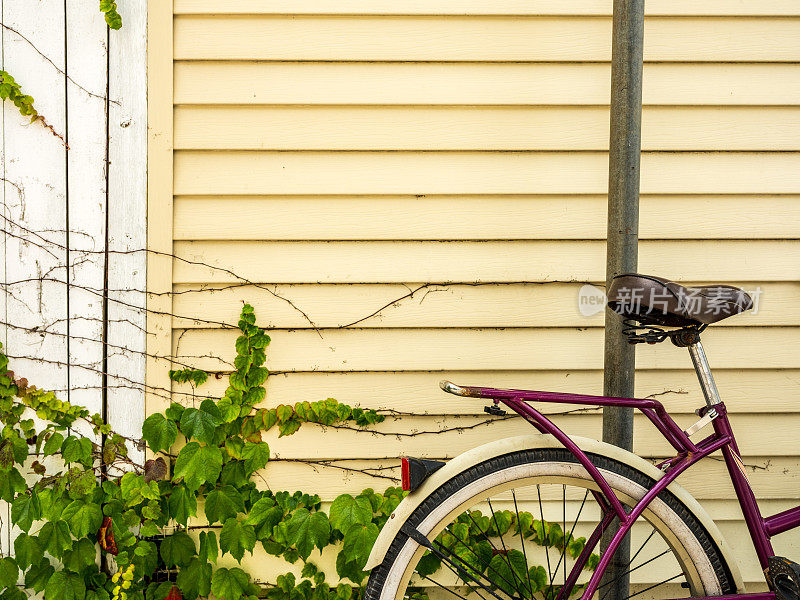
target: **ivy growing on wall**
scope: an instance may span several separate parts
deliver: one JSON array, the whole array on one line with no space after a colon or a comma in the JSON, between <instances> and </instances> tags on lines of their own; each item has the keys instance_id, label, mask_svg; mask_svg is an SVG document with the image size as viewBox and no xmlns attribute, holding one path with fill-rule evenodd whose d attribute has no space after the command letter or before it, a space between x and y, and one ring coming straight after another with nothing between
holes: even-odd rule
<instances>
[{"instance_id":1,"label":"ivy growing on wall","mask_svg":"<svg viewBox=\"0 0 800 600\"><path fill-rule=\"evenodd\" d=\"M60 137L47 122L42 114L40 115L34 105L34 98L24 93L19 83L15 81L14 77L4 70L0 70L0 100L7 100L12 101L23 117L29 117L31 122L40 122L58 137ZM106 24L110 29L117 30L122 27L122 18L117 9L117 3L113 0L100 0L99 9L103 13Z\"/></svg>"},{"instance_id":2,"label":"ivy growing on wall","mask_svg":"<svg viewBox=\"0 0 800 600\"><path fill-rule=\"evenodd\" d=\"M20 531L14 542L14 554L0 558L0 600L21 600L42 591L46 600L190 600L211 594L221 600L251 599L266 595L273 600L360 600L367 573L362 571L378 533L405 494L398 488L339 495L325 511L317 493L261 490L254 479L267 471L271 451L262 434L276 428L279 436L291 435L310 422L323 426L347 423L366 428L385 419L374 410L353 407L330 399L259 409L265 398L267 333L256 325L253 308L246 304L241 311L234 366L223 398L197 397L192 407L174 403L144 420L141 441L116 434L98 415L58 399L54 393L38 389L8 369L8 358L0 352L0 498L11 504L11 521ZM535 519L530 513L497 512L492 520L474 510L438 537L444 547L464 544L478 569L508 570L531 579L535 591L550 599L556 591L541 566L528 566L518 551L491 557L490 538L510 532L577 557L586 540L565 535L559 525ZM281 558L296 569L258 586L241 566L242 558L259 550ZM201 388L208 374L192 368L169 372L172 379ZM335 552L336 581L318 566L321 551ZM421 576L431 575L441 568L437 558L427 555L417 569ZM131 449L147 447L150 458L142 465L131 459ZM219 559L229 555L239 566L218 566ZM418 588L415 597L426 600L425 588Z\"/></svg>"}]
</instances>

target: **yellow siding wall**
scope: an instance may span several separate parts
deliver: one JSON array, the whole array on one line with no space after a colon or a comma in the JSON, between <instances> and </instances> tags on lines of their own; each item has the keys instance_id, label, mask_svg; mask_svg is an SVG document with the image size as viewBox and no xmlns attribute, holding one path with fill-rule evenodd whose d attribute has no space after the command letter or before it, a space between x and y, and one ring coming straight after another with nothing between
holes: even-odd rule
<instances>
[{"instance_id":1,"label":"yellow siding wall","mask_svg":"<svg viewBox=\"0 0 800 600\"><path fill-rule=\"evenodd\" d=\"M494 2L467 0L174 0L174 20L151 27L151 167L151 247L179 255L170 268L161 256L151 257L150 290L176 292L171 301L156 297L162 308L187 318L151 318L151 348L224 372L235 336L212 322L234 323L243 299L254 304L262 325L272 327L268 404L335 397L344 402L419 414L384 423L379 430L409 432L450 426L481 422L483 403L445 396L436 385L444 377L462 383L599 393L602 385L602 316L582 317L577 309L578 282L603 280L611 20L609 0L509 0ZM707 332L707 347L766 514L789 507L799 496L800 284L800 5L794 0L649 1L645 48L640 270L690 282L723 281L762 290L759 312L731 319ZM269 438L273 452L285 459L346 459L346 466L381 466L403 452L442 459L494 438L531 430L515 420L443 435L385 437L307 427L292 438ZM666 344L638 349L638 395L677 391L662 398L686 425L702 401L687 355ZM711 511L741 557L746 581L761 579L721 463L710 461L685 477L687 485ZM309 489L330 500L339 493L389 483L324 467L275 461L267 473L273 489ZM666 456L668 449L645 423L637 422L637 451L648 457ZM560 419L567 431L597 437L601 416L581 413ZM798 556L800 534L776 538L777 553ZM164 388L163 366L153 360L147 380ZM160 5L150 21L172 16ZM211 389L221 393L224 381L211 381ZM163 168L173 146L172 170Z\"/></svg>"}]
</instances>

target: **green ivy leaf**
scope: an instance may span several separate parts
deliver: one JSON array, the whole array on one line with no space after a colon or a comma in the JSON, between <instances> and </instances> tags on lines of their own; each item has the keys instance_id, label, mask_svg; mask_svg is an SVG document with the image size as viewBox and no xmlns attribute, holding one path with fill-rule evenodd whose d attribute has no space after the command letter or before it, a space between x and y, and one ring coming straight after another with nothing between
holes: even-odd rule
<instances>
[{"instance_id":1,"label":"green ivy leaf","mask_svg":"<svg viewBox=\"0 0 800 600\"><path fill-rule=\"evenodd\" d=\"M166 418L176 422L180 421L181 416L185 409L185 407L179 403L173 401L165 411Z\"/></svg>"},{"instance_id":2,"label":"green ivy leaf","mask_svg":"<svg viewBox=\"0 0 800 600\"><path fill-rule=\"evenodd\" d=\"M85 600L111 600L111 596L105 589L101 588L94 589L90 589L86 591Z\"/></svg>"},{"instance_id":3,"label":"green ivy leaf","mask_svg":"<svg viewBox=\"0 0 800 600\"><path fill-rule=\"evenodd\" d=\"M256 527L257 531L257 539L262 540L272 535L273 528L282 520L284 512L283 509L276 505L272 498L261 498L252 507L247 517L245 522Z\"/></svg>"},{"instance_id":4,"label":"green ivy leaf","mask_svg":"<svg viewBox=\"0 0 800 600\"><path fill-rule=\"evenodd\" d=\"M141 540L137 544L136 549L136 553L132 561L136 569L140 575L148 575L152 573L158 568L159 562L159 556L158 549L153 541ZM139 553L141 550L146 550L143 555ZM122 551L120 555L125 554Z\"/></svg>"},{"instance_id":5,"label":"green ivy leaf","mask_svg":"<svg viewBox=\"0 0 800 600\"><path fill-rule=\"evenodd\" d=\"M224 552L230 553L237 561L241 561L246 550L252 553L256 540L255 530L252 526L244 524L234 517L225 520L220 536L220 549Z\"/></svg>"},{"instance_id":6,"label":"green ivy leaf","mask_svg":"<svg viewBox=\"0 0 800 600\"><path fill-rule=\"evenodd\" d=\"M12 588L12 587L16 586L19 576L19 568L13 557L4 557L0 562L0 590L4 587Z\"/></svg>"},{"instance_id":7,"label":"green ivy leaf","mask_svg":"<svg viewBox=\"0 0 800 600\"><path fill-rule=\"evenodd\" d=\"M330 534L330 523L327 516L324 512L311 512L304 508L295 510L287 525L287 533L289 542L296 548L305 561L315 546L321 550L327 545Z\"/></svg>"},{"instance_id":8,"label":"green ivy leaf","mask_svg":"<svg viewBox=\"0 0 800 600\"><path fill-rule=\"evenodd\" d=\"M255 386L257 387L252 387L245 392L242 399L242 402L247 405L252 406L258 404L264 400L266 396L266 389L262 386Z\"/></svg>"},{"instance_id":9,"label":"green ivy leaf","mask_svg":"<svg viewBox=\"0 0 800 600\"><path fill-rule=\"evenodd\" d=\"M64 553L63 563L66 568L77 573L81 573L84 568L95 564L96 554L96 545L85 538L77 541L73 546L72 549Z\"/></svg>"},{"instance_id":10,"label":"green ivy leaf","mask_svg":"<svg viewBox=\"0 0 800 600\"><path fill-rule=\"evenodd\" d=\"M221 568L214 572L212 580L211 590L214 595L221 600L239 600L248 587L249 581L249 577L246 572L238 568L229 569Z\"/></svg>"},{"instance_id":11,"label":"green ivy leaf","mask_svg":"<svg viewBox=\"0 0 800 600\"><path fill-rule=\"evenodd\" d=\"M43 591L45 587L55 571L47 558L42 558L37 565L32 566L25 575L25 585L37 593Z\"/></svg>"},{"instance_id":12,"label":"green ivy leaf","mask_svg":"<svg viewBox=\"0 0 800 600\"><path fill-rule=\"evenodd\" d=\"M205 400L201 405L199 409L191 408L187 408L181 416L180 425L181 430L188 440L194 438L207 444L212 444L216 429L223 421L219 410L216 406L213 400Z\"/></svg>"},{"instance_id":13,"label":"green ivy leaf","mask_svg":"<svg viewBox=\"0 0 800 600\"><path fill-rule=\"evenodd\" d=\"M342 578L347 578L355 583L360 585L367 573L360 569L354 561L349 561L345 553L341 552L337 556L336 567L337 574ZM344 584L339 584L340 588Z\"/></svg>"},{"instance_id":14,"label":"green ivy leaf","mask_svg":"<svg viewBox=\"0 0 800 600\"><path fill-rule=\"evenodd\" d=\"M64 571L59 571L54 573L47 583L45 590L45 600L85 600L86 588L83 578L75 574Z\"/></svg>"},{"instance_id":15,"label":"green ivy leaf","mask_svg":"<svg viewBox=\"0 0 800 600\"><path fill-rule=\"evenodd\" d=\"M23 491L27 490L27 484L25 480L16 468L12 467L7 473L0 477L0 499L4 500L9 503L12 503L16 494Z\"/></svg>"},{"instance_id":16,"label":"green ivy leaf","mask_svg":"<svg viewBox=\"0 0 800 600\"><path fill-rule=\"evenodd\" d=\"M14 464L15 460L13 444L11 441L6 439L0 442L0 470L4 471L10 468Z\"/></svg>"},{"instance_id":17,"label":"green ivy leaf","mask_svg":"<svg viewBox=\"0 0 800 600\"><path fill-rule=\"evenodd\" d=\"M12 505L11 518L12 522L25 532L28 532L33 522L41 518L41 508L38 496L34 490L29 494L21 494L16 497Z\"/></svg>"},{"instance_id":18,"label":"green ivy leaf","mask_svg":"<svg viewBox=\"0 0 800 600\"><path fill-rule=\"evenodd\" d=\"M543 566L539 565L529 569L529 576L534 593L543 589L548 586L549 582L547 572Z\"/></svg>"},{"instance_id":19,"label":"green ivy leaf","mask_svg":"<svg viewBox=\"0 0 800 600\"><path fill-rule=\"evenodd\" d=\"M199 536L199 556L200 560L205 561L216 562L218 557L219 552L216 534L212 531L207 532L201 532Z\"/></svg>"},{"instance_id":20,"label":"green ivy leaf","mask_svg":"<svg viewBox=\"0 0 800 600\"><path fill-rule=\"evenodd\" d=\"M16 537L14 544L15 557L20 567L24 570L30 566L38 564L41 560L43 556L43 549L37 537L22 533Z\"/></svg>"},{"instance_id":21,"label":"green ivy leaf","mask_svg":"<svg viewBox=\"0 0 800 600\"><path fill-rule=\"evenodd\" d=\"M177 437L178 429L174 421L167 419L162 413L154 413L145 420L142 426L142 433L143 437L152 451L157 452L164 450L168 450L174 443Z\"/></svg>"},{"instance_id":22,"label":"green ivy leaf","mask_svg":"<svg viewBox=\"0 0 800 600\"><path fill-rule=\"evenodd\" d=\"M523 583L527 584L527 579L528 567L523 553L517 550L513 549L506 554L498 554L493 557L489 564L489 570L497 574L497 578L494 582L498 587L508 594L517 597L514 595L522 595Z\"/></svg>"},{"instance_id":23,"label":"green ivy leaf","mask_svg":"<svg viewBox=\"0 0 800 600\"><path fill-rule=\"evenodd\" d=\"M415 572L419 574L420 577L426 577L436 572L441 567L441 560L436 556L427 551L419 561L415 570Z\"/></svg>"},{"instance_id":24,"label":"green ivy leaf","mask_svg":"<svg viewBox=\"0 0 800 600\"><path fill-rule=\"evenodd\" d=\"M222 454L220 448L208 446L201 446L196 442L190 442L181 449L177 459L173 478L177 479L182 477L189 491L196 491L203 483L216 481L219 477L222 466Z\"/></svg>"},{"instance_id":25,"label":"green ivy leaf","mask_svg":"<svg viewBox=\"0 0 800 600\"><path fill-rule=\"evenodd\" d=\"M494 537L499 537L505 535L509 530L511 526L514 514L509 511L498 511L493 513L488 533Z\"/></svg>"},{"instance_id":26,"label":"green ivy leaf","mask_svg":"<svg viewBox=\"0 0 800 600\"><path fill-rule=\"evenodd\" d=\"M275 410L278 423L283 423L291 419L294 414L293 408L289 405L282 404L277 406Z\"/></svg>"},{"instance_id":27,"label":"green ivy leaf","mask_svg":"<svg viewBox=\"0 0 800 600\"><path fill-rule=\"evenodd\" d=\"M209 493L206 498L205 503L205 514L210 524L217 522L225 522L228 518L236 516L239 512L244 512L244 500L241 494L232 486L226 485Z\"/></svg>"},{"instance_id":28,"label":"green ivy leaf","mask_svg":"<svg viewBox=\"0 0 800 600\"><path fill-rule=\"evenodd\" d=\"M120 484L121 497L129 507L135 506L141 503L145 500L160 500L161 494L157 481L147 481L145 476L132 472L128 472L123 475Z\"/></svg>"},{"instance_id":29,"label":"green ivy leaf","mask_svg":"<svg viewBox=\"0 0 800 600\"><path fill-rule=\"evenodd\" d=\"M315 576L318 571L318 568L315 563L310 562L306 562L303 567L301 573L301 577L306 578L311 578Z\"/></svg>"},{"instance_id":30,"label":"green ivy leaf","mask_svg":"<svg viewBox=\"0 0 800 600\"><path fill-rule=\"evenodd\" d=\"M297 432L302 424L300 420L296 419L291 419L287 421L279 424L279 437L287 436L292 435Z\"/></svg>"},{"instance_id":31,"label":"green ivy leaf","mask_svg":"<svg viewBox=\"0 0 800 600\"><path fill-rule=\"evenodd\" d=\"M102 511L99 505L91 502L87 502L83 500L76 500L67 505L62 514L63 519L69 523L71 532L77 539L97 532L101 526L103 517Z\"/></svg>"},{"instance_id":32,"label":"green ivy leaf","mask_svg":"<svg viewBox=\"0 0 800 600\"><path fill-rule=\"evenodd\" d=\"M230 397L226 396L218 400L217 406L220 411L222 418L225 423L230 423L240 416L240 406L232 403Z\"/></svg>"},{"instance_id":33,"label":"green ivy leaf","mask_svg":"<svg viewBox=\"0 0 800 600\"><path fill-rule=\"evenodd\" d=\"M264 367L251 367L248 372L246 378L246 387L251 388L261 386L265 383L268 377L269 373L268 369Z\"/></svg>"},{"instance_id":34,"label":"green ivy leaf","mask_svg":"<svg viewBox=\"0 0 800 600\"><path fill-rule=\"evenodd\" d=\"M186 568L181 569L177 577L177 584L186 598L195 598L199 596L207 597L211 590L212 570L212 566L206 562L195 557Z\"/></svg>"},{"instance_id":35,"label":"green ivy leaf","mask_svg":"<svg viewBox=\"0 0 800 600\"><path fill-rule=\"evenodd\" d=\"M78 438L74 436L69 436L64 442L62 448L62 459L67 463L79 462L88 466L91 466L92 442L87 438Z\"/></svg>"},{"instance_id":36,"label":"green ivy leaf","mask_svg":"<svg viewBox=\"0 0 800 600\"><path fill-rule=\"evenodd\" d=\"M220 482L224 485L232 485L238 488L243 488L248 484L249 478L246 474L243 461L236 460L232 460L224 465L220 479Z\"/></svg>"},{"instance_id":37,"label":"green ivy leaf","mask_svg":"<svg viewBox=\"0 0 800 600\"><path fill-rule=\"evenodd\" d=\"M72 499L77 499L87 495L94 489L97 483L93 470L83 470L78 467L73 467L69 472L69 494Z\"/></svg>"},{"instance_id":38,"label":"green ivy leaf","mask_svg":"<svg viewBox=\"0 0 800 600\"><path fill-rule=\"evenodd\" d=\"M348 494L342 494L335 499L330 508L330 523L342 533L346 532L355 524L365 525L371 522L373 514L372 506L368 498L362 496L354 497Z\"/></svg>"},{"instance_id":39,"label":"green ivy leaf","mask_svg":"<svg viewBox=\"0 0 800 600\"><path fill-rule=\"evenodd\" d=\"M55 432L50 435L43 447L44 456L49 456L59 452L62 446L64 440L64 436L61 433Z\"/></svg>"},{"instance_id":40,"label":"green ivy leaf","mask_svg":"<svg viewBox=\"0 0 800 600\"><path fill-rule=\"evenodd\" d=\"M355 523L347 532L344 537L343 550L347 555L349 559L355 562L359 569L363 569L366 564L368 558L371 550L379 533L379 529L373 522L366 525Z\"/></svg>"},{"instance_id":41,"label":"green ivy leaf","mask_svg":"<svg viewBox=\"0 0 800 600\"><path fill-rule=\"evenodd\" d=\"M265 410L261 415L263 426L264 431L267 431L273 427L277 423L278 419L277 414L275 409L271 409L269 410Z\"/></svg>"},{"instance_id":42,"label":"green ivy leaf","mask_svg":"<svg viewBox=\"0 0 800 600\"><path fill-rule=\"evenodd\" d=\"M170 517L182 525L186 526L189 517L196 516L197 510L197 501L196 496L188 491L184 485L175 485L168 500L168 508Z\"/></svg>"},{"instance_id":43,"label":"green ivy leaf","mask_svg":"<svg viewBox=\"0 0 800 600\"><path fill-rule=\"evenodd\" d=\"M25 592L18 588L14 587L15 588L8 588L0 595L0 599L5 600L28 600L28 596Z\"/></svg>"},{"instance_id":44,"label":"green ivy leaf","mask_svg":"<svg viewBox=\"0 0 800 600\"><path fill-rule=\"evenodd\" d=\"M184 531L180 531L168 536L161 541L160 554L164 562L167 567L183 567L187 566L196 554L196 548L193 540Z\"/></svg>"},{"instance_id":45,"label":"green ivy leaf","mask_svg":"<svg viewBox=\"0 0 800 600\"><path fill-rule=\"evenodd\" d=\"M0 466L7 470L14 462L21 463L25 462L28 456L28 446L25 440L17 431L12 429L9 435L12 436L5 439L0 444Z\"/></svg>"},{"instance_id":46,"label":"green ivy leaf","mask_svg":"<svg viewBox=\"0 0 800 600\"><path fill-rule=\"evenodd\" d=\"M270 450L268 444L262 442L258 443L246 442L242 454L245 470L248 475L264 468L268 462Z\"/></svg>"},{"instance_id":47,"label":"green ivy leaf","mask_svg":"<svg viewBox=\"0 0 800 600\"><path fill-rule=\"evenodd\" d=\"M67 524L64 520L58 520L45 522L39 532L39 539L42 547L54 557L59 558L62 556L64 551L71 547L72 541L69 528Z\"/></svg>"}]
</instances>

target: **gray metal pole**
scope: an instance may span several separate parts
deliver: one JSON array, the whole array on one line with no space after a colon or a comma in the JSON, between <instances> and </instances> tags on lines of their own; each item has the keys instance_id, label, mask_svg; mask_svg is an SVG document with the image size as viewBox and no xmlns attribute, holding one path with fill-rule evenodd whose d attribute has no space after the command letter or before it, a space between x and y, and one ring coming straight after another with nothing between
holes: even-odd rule
<instances>
[{"instance_id":1,"label":"gray metal pole","mask_svg":"<svg viewBox=\"0 0 800 600\"><path fill-rule=\"evenodd\" d=\"M609 173L606 289L613 277L621 273L637 271L638 258L638 226L640 171L644 9L644 0L614 0L613 6ZM622 322L619 316L607 309L605 323L604 394L608 396L632 397L634 393L634 377L635 361L634 346L628 344L622 333ZM624 600L629 594L629 578L627 574L630 552L629 539L617 550L601 583L607 584L600 595L602 600ZM605 407L603 411L603 440L631 451L633 442L633 409ZM614 532L610 530L601 542L601 549L605 548Z\"/></svg>"}]
</instances>

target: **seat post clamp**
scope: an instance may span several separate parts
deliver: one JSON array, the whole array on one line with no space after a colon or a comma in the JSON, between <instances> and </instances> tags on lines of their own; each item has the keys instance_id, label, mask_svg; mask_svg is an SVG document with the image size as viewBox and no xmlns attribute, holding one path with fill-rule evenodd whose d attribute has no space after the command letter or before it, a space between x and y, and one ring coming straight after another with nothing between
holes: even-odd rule
<instances>
[{"instance_id":1,"label":"seat post clamp","mask_svg":"<svg viewBox=\"0 0 800 600\"><path fill-rule=\"evenodd\" d=\"M670 338L673 344L678 347L688 347L699 342L700 340L700 332L697 328L691 327L683 328L670 333Z\"/></svg>"}]
</instances>

